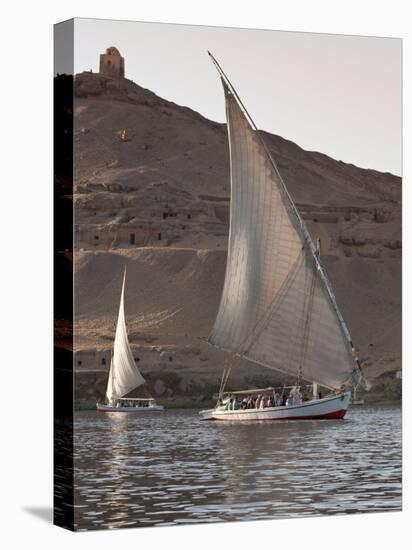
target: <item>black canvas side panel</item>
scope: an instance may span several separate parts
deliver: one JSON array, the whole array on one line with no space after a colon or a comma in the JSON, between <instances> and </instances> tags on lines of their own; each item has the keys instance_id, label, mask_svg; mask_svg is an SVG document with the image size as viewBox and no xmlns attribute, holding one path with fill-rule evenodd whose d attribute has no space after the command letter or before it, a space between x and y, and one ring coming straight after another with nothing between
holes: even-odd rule
<instances>
[{"instance_id":1,"label":"black canvas side panel","mask_svg":"<svg viewBox=\"0 0 412 550\"><path fill-rule=\"evenodd\" d=\"M73 407L73 223L73 42L74 21L71 20L55 25L54 46L55 71L54 78L54 523L59 526L74 530Z\"/></svg>"}]
</instances>

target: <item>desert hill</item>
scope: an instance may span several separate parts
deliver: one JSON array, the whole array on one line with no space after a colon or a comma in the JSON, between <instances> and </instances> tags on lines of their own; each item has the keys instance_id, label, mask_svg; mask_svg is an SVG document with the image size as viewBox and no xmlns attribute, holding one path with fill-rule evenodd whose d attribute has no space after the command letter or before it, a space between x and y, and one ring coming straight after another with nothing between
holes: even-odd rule
<instances>
[{"instance_id":1,"label":"desert hill","mask_svg":"<svg viewBox=\"0 0 412 550\"><path fill-rule=\"evenodd\" d=\"M218 308L225 269L229 206L229 160L225 125L212 122L191 110L167 101L125 79L116 80L99 74L83 73L75 77L75 144L76 166L75 182L76 258L76 350L78 378L96 373L94 393L103 389L114 332L123 268L127 264L126 310L130 339L141 369L158 395L173 395L180 392L199 392L209 384L214 385L228 356L204 343ZM364 361L366 373L374 379L386 373L392 378L400 367L401 343L401 178L336 161L320 153L305 151L295 144L278 136L264 133L265 139L293 196L314 238L321 237L323 259L343 313ZM276 373L235 359L234 377L244 382L282 380Z\"/></svg>"}]
</instances>

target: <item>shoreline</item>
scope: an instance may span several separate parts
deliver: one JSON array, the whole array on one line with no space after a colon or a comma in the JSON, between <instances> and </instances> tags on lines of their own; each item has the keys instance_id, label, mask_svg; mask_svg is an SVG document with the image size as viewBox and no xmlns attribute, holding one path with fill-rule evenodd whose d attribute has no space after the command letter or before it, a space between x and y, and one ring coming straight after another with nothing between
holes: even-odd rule
<instances>
[{"instance_id":1,"label":"shoreline","mask_svg":"<svg viewBox=\"0 0 412 550\"><path fill-rule=\"evenodd\" d=\"M215 405L215 400L207 399L200 401L194 397L178 397L175 399L156 399L157 404L165 406L165 410L197 410L213 408ZM402 408L402 399L396 399L377 396L370 399L365 399L364 396L359 397L366 400L363 405L351 405L349 409L372 406L374 407L393 406L397 406ZM91 411L96 410L96 402L88 400L81 402L75 403L74 412Z\"/></svg>"}]
</instances>

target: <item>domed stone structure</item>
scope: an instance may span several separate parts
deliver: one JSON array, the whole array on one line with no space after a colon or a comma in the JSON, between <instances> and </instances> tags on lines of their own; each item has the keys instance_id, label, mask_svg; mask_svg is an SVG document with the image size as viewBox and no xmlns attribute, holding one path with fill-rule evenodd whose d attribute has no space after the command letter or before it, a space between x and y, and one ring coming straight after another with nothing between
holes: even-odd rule
<instances>
[{"instance_id":1,"label":"domed stone structure","mask_svg":"<svg viewBox=\"0 0 412 550\"><path fill-rule=\"evenodd\" d=\"M100 68L99 72L106 75L110 76L114 78L124 78L124 59L116 47L110 47L106 49L105 53L100 55Z\"/></svg>"}]
</instances>

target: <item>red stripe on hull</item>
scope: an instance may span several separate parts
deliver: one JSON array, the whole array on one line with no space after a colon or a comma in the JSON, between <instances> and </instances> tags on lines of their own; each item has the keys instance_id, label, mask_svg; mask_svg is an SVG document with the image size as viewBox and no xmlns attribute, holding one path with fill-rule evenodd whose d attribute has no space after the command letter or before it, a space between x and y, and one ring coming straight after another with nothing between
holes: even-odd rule
<instances>
[{"instance_id":1,"label":"red stripe on hull","mask_svg":"<svg viewBox=\"0 0 412 550\"><path fill-rule=\"evenodd\" d=\"M345 408L340 410L336 411L319 415L297 416L281 417L277 418L255 419L244 419L250 422L250 420L265 421L293 420L305 420L328 419L343 419L347 411ZM224 421L239 421L239 419L234 419L229 417L223 418L214 417L209 420Z\"/></svg>"}]
</instances>

